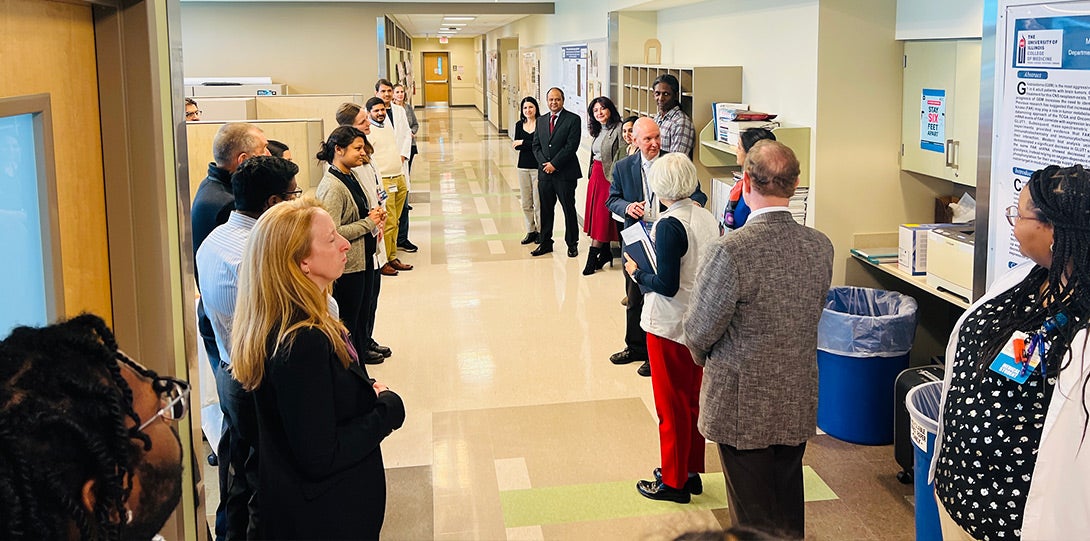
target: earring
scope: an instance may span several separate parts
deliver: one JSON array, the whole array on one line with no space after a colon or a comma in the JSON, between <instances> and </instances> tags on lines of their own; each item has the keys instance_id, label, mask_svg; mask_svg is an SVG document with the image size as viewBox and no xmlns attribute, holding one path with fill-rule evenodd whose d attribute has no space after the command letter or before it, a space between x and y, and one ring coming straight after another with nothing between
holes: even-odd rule
<instances>
[{"instance_id":1,"label":"earring","mask_svg":"<svg viewBox=\"0 0 1090 541\"><path fill-rule=\"evenodd\" d=\"M126 508L126 524L131 524L133 521L133 511L130 509Z\"/></svg>"},{"instance_id":2,"label":"earring","mask_svg":"<svg viewBox=\"0 0 1090 541\"><path fill-rule=\"evenodd\" d=\"M1050 248L1050 254L1053 253L1053 249L1054 243L1050 243L1049 250Z\"/></svg>"}]
</instances>

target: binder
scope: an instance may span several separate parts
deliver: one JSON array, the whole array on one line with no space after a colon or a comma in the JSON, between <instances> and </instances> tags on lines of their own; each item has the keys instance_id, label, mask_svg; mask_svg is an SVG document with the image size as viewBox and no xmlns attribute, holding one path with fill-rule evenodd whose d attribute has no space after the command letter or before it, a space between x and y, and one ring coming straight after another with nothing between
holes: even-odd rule
<instances>
[{"instance_id":1,"label":"binder","mask_svg":"<svg viewBox=\"0 0 1090 541\"><path fill-rule=\"evenodd\" d=\"M648 230L643 221L638 221L620 232L624 246L623 250L637 265L640 270L653 272L657 274L657 260L655 254L654 244L649 237ZM638 284L642 293L650 293L651 289L641 284Z\"/></svg>"}]
</instances>

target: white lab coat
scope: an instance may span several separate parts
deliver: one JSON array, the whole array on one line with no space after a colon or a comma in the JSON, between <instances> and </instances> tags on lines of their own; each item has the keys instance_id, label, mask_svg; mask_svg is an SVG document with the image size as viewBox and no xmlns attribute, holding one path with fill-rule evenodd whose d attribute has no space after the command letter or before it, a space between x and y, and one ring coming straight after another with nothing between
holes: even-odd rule
<instances>
[{"instance_id":1,"label":"white lab coat","mask_svg":"<svg viewBox=\"0 0 1090 541\"><path fill-rule=\"evenodd\" d=\"M409 188L410 182L408 164L407 160L411 157L412 139L412 133L408 118L404 107L391 103L387 113L393 115L395 142L400 155L405 158L402 167L407 189Z\"/></svg>"},{"instance_id":2,"label":"white lab coat","mask_svg":"<svg viewBox=\"0 0 1090 541\"><path fill-rule=\"evenodd\" d=\"M1021 533L1023 541L1049 541L1090 539L1090 438L1083 439L1083 428L1086 418L1083 409L1084 402L1090 405L1090 394L1082 383L1090 373L1090 352L1087 348L1088 332L1083 330L1076 335L1063 363L1069 365L1061 372L1046 412L1045 422L1025 508ZM966 317L980 305L1015 286L1028 275L1034 264L1026 261L995 281L985 296L975 302L959 319L946 349L946 359L953 360L960 329ZM939 429L928 479L933 482L943 437L941 412L945 409L946 395L944 391L940 408ZM948 390L952 377L952 363L948 361L943 388Z\"/></svg>"}]
</instances>

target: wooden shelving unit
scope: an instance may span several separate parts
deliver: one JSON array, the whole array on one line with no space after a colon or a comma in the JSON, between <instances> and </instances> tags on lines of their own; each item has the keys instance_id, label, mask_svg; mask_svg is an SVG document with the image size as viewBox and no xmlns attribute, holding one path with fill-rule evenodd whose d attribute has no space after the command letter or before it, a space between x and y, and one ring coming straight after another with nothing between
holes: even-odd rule
<instances>
[{"instance_id":1,"label":"wooden shelving unit","mask_svg":"<svg viewBox=\"0 0 1090 541\"><path fill-rule=\"evenodd\" d=\"M735 146L716 141L714 122L708 121L698 135L698 160L706 167L737 167ZM800 186L808 186L810 177L810 141L811 131L809 127L781 126L772 130L777 140L793 150L800 163Z\"/></svg>"},{"instance_id":2,"label":"wooden shelving unit","mask_svg":"<svg viewBox=\"0 0 1090 541\"><path fill-rule=\"evenodd\" d=\"M690 67L634 64L621 66L621 94L618 106L623 116L655 116L657 109L654 101L652 83L660 75L669 74L677 77L680 87L680 106L698 128L711 120L711 103L724 101L739 102L742 98L742 67L728 66Z\"/></svg>"}]
</instances>

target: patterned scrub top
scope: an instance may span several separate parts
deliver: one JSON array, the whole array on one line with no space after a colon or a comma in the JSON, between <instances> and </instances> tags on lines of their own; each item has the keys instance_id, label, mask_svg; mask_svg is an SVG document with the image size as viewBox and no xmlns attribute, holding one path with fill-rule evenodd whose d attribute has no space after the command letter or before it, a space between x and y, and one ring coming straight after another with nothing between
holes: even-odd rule
<instances>
[{"instance_id":1,"label":"patterned scrub top","mask_svg":"<svg viewBox=\"0 0 1090 541\"><path fill-rule=\"evenodd\" d=\"M984 341L999 332L998 317L1002 311L1030 308L1014 306L1012 301L1027 288L1033 289L1028 305L1036 302L1039 280L1027 280L979 307L966 318L961 328L953 360L952 378L943 415L943 440L941 444L941 456L935 472L935 488L939 498L955 522L976 539L987 541L1020 539L1023 515L1042 433L1047 408L1057 379L1049 377L1046 385L1041 376L1040 367L1021 385L988 369L991 359L981 369ZM1039 329L1045 318L1038 314L1017 327L1025 332ZM1057 333L1048 333L1050 345L1058 342Z\"/></svg>"}]
</instances>

